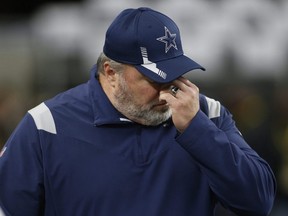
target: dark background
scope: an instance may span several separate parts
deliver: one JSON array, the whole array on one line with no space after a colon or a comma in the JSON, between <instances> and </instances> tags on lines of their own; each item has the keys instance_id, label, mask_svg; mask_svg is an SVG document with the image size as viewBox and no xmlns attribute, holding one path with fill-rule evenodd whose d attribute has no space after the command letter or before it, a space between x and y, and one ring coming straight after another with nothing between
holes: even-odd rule
<instances>
[{"instance_id":1,"label":"dark background","mask_svg":"<svg viewBox=\"0 0 288 216\"><path fill-rule=\"evenodd\" d=\"M246 1L236 0L201 0L183 0L182 4L175 4L179 0L161 1L147 1L77 0L20 0L16 1L2 1L0 5L0 147L2 146L27 110L58 93L87 80L89 76L89 69L95 62L102 47L104 34L109 24L122 8L144 5L160 10L174 18L182 31L182 38L188 45L188 53L196 58L195 60L207 68L206 73L197 71L189 75L190 80L199 86L201 93L218 100L230 110L239 128L247 141L262 157L268 161L275 173L278 184L277 198L271 216L288 216L288 90L288 30L287 25L288 4L280 0L251 0L249 6L243 6ZM224 215L228 214L219 209L217 215ZM217 17L219 22L210 22ZM231 17L231 22L227 23L227 18Z\"/></svg>"}]
</instances>

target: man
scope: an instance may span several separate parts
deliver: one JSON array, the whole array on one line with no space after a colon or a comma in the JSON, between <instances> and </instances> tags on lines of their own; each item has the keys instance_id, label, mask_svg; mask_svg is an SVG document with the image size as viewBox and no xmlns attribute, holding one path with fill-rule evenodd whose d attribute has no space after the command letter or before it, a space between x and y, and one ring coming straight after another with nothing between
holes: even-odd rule
<instances>
[{"instance_id":1,"label":"man","mask_svg":"<svg viewBox=\"0 0 288 216\"><path fill-rule=\"evenodd\" d=\"M212 216L216 205L220 203L226 208L240 215L268 215L272 207L275 194L275 180L269 165L253 151L245 141L236 127L229 112L218 102L200 94L198 87L182 76L189 71L204 68L183 54L178 27L170 18L149 8L126 9L118 15L107 31L103 52L98 59L97 65L92 68L89 81L42 103L28 112L6 143L0 159L0 203L6 215L86 216Z\"/></svg>"}]
</instances>

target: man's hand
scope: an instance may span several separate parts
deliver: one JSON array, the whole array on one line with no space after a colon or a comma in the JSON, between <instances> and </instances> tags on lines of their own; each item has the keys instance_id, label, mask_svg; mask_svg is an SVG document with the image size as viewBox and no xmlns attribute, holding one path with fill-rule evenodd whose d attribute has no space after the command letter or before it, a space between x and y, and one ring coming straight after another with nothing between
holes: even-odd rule
<instances>
[{"instance_id":1,"label":"man's hand","mask_svg":"<svg viewBox=\"0 0 288 216\"><path fill-rule=\"evenodd\" d=\"M175 126L181 134L188 126L191 121L199 110L199 90L197 86L192 83L188 80L182 77L172 82L172 85L179 88L175 94L169 90L164 90L160 92L159 100L165 100L171 108L172 112L172 119Z\"/></svg>"}]
</instances>

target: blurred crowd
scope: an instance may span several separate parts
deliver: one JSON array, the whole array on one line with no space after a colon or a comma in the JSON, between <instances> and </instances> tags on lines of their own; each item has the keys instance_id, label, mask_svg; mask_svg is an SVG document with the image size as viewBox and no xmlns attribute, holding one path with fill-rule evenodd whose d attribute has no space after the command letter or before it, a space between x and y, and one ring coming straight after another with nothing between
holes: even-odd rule
<instances>
[{"instance_id":1,"label":"blurred crowd","mask_svg":"<svg viewBox=\"0 0 288 216\"><path fill-rule=\"evenodd\" d=\"M219 100L230 110L233 115L238 127L250 145L265 159L269 162L276 175L278 186L277 199L271 216L286 216L288 212L288 65L288 0L282 0L145 0L88 0L76 3L61 3L45 4L32 15L26 18L16 17L8 21L0 20L0 147L4 145L9 136L27 110L57 93L87 80L89 76L89 69L95 62L102 49L106 28L118 12L124 8L144 6L152 7L167 14L175 20L180 29L184 49L185 53L207 68L207 72L197 71L189 74L189 79L199 86L202 93Z\"/></svg>"}]
</instances>

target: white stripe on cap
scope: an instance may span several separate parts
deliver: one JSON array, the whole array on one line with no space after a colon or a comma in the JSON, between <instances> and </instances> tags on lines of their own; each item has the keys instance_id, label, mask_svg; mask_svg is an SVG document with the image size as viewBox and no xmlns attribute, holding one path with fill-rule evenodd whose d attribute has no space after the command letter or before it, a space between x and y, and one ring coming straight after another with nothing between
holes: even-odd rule
<instances>
[{"instance_id":1,"label":"white stripe on cap","mask_svg":"<svg viewBox=\"0 0 288 216\"><path fill-rule=\"evenodd\" d=\"M205 97L208 105L208 116L210 119L213 118L218 117L220 116L221 106L220 102L216 101L215 100L208 97Z\"/></svg>"},{"instance_id":2,"label":"white stripe on cap","mask_svg":"<svg viewBox=\"0 0 288 216\"><path fill-rule=\"evenodd\" d=\"M167 75L166 73L158 68L157 67L156 63L154 63L150 61L149 62L147 50L145 47L140 47L143 61L143 64L140 66L144 67L153 72L164 79L166 79Z\"/></svg>"},{"instance_id":3,"label":"white stripe on cap","mask_svg":"<svg viewBox=\"0 0 288 216\"><path fill-rule=\"evenodd\" d=\"M57 133L56 130L55 123L51 112L47 106L43 103L39 104L39 105L28 111L31 115L33 118L35 123L38 130L42 130L46 131L50 133L56 134Z\"/></svg>"}]
</instances>

